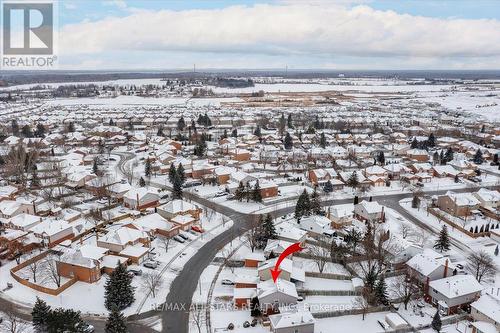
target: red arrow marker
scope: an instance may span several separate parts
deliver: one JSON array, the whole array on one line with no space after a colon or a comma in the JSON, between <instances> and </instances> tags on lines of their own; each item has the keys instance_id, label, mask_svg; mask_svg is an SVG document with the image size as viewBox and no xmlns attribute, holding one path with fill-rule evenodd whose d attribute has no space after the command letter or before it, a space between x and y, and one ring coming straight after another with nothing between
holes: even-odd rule
<instances>
[{"instance_id":1,"label":"red arrow marker","mask_svg":"<svg viewBox=\"0 0 500 333\"><path fill-rule=\"evenodd\" d=\"M303 249L305 248L301 247L300 243L294 243L283 251L283 253L281 254L276 262L274 270L270 269L273 280L275 283L281 272L282 271L278 269L282 261L289 255L302 250Z\"/></svg>"}]
</instances>

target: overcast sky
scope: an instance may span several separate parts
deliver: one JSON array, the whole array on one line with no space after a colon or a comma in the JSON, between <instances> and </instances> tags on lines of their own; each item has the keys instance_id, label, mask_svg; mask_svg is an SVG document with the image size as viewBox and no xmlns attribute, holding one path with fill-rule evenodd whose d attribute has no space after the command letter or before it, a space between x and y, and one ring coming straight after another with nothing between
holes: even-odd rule
<instances>
[{"instance_id":1,"label":"overcast sky","mask_svg":"<svg viewBox=\"0 0 500 333\"><path fill-rule=\"evenodd\" d=\"M195 64L198 69L209 68L274 69L279 68L304 69L500 69L500 1L415 1L392 0L374 1L292 1L173 1L169 0L131 1L64 0L59 3L59 60L61 69L189 69Z\"/></svg>"}]
</instances>

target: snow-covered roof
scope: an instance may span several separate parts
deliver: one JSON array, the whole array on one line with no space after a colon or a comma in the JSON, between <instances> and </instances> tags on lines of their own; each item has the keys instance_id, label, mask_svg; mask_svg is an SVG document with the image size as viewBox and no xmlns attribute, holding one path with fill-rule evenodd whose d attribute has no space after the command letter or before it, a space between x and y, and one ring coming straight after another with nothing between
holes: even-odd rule
<instances>
[{"instance_id":1,"label":"snow-covered roof","mask_svg":"<svg viewBox=\"0 0 500 333\"><path fill-rule=\"evenodd\" d=\"M288 295L293 297L298 298L298 296L295 284L291 282L278 278L275 283L272 279L259 283L257 286L258 293L258 297L261 298L273 294L277 292Z\"/></svg>"},{"instance_id":2,"label":"snow-covered roof","mask_svg":"<svg viewBox=\"0 0 500 333\"><path fill-rule=\"evenodd\" d=\"M198 208L194 205L184 200L180 199L175 199L158 208L160 209L173 214L180 213L197 209Z\"/></svg>"},{"instance_id":3,"label":"snow-covered roof","mask_svg":"<svg viewBox=\"0 0 500 333\"><path fill-rule=\"evenodd\" d=\"M484 289L482 285L471 275L455 275L449 277L432 281L429 283L429 287L435 290L449 299L466 295L479 292Z\"/></svg>"},{"instance_id":4,"label":"snow-covered roof","mask_svg":"<svg viewBox=\"0 0 500 333\"><path fill-rule=\"evenodd\" d=\"M480 204L480 201L471 193L457 193L450 191L449 190L446 194L450 199L454 201L456 205L461 206L474 206Z\"/></svg>"},{"instance_id":5,"label":"snow-covered roof","mask_svg":"<svg viewBox=\"0 0 500 333\"><path fill-rule=\"evenodd\" d=\"M471 302L471 307L475 309L488 317L498 323L500 322L500 298L499 298L487 293L482 295L479 299L472 303Z\"/></svg>"},{"instance_id":6,"label":"snow-covered roof","mask_svg":"<svg viewBox=\"0 0 500 333\"><path fill-rule=\"evenodd\" d=\"M430 249L425 249L424 252L418 254L413 257L405 263L410 267L424 276L428 276L438 268L445 265L446 258L434 251Z\"/></svg>"},{"instance_id":7,"label":"snow-covered roof","mask_svg":"<svg viewBox=\"0 0 500 333\"><path fill-rule=\"evenodd\" d=\"M270 315L269 319L271 323L271 327L274 329L288 328L291 327L302 326L308 324L314 325L315 321L314 317L312 315L309 311L297 311L299 312L279 313L281 314Z\"/></svg>"}]
</instances>

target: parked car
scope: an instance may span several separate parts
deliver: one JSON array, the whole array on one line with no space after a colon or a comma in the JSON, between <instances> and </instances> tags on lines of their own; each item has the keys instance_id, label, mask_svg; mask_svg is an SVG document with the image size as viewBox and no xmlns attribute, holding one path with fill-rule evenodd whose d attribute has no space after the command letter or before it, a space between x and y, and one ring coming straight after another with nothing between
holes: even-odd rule
<instances>
[{"instance_id":1,"label":"parked car","mask_svg":"<svg viewBox=\"0 0 500 333\"><path fill-rule=\"evenodd\" d=\"M158 267L158 263L154 261L147 261L143 263L143 266L151 269L156 269Z\"/></svg>"},{"instance_id":2,"label":"parked car","mask_svg":"<svg viewBox=\"0 0 500 333\"><path fill-rule=\"evenodd\" d=\"M174 240L180 243L185 243L185 242L184 238L183 238L178 235L177 235L173 237Z\"/></svg>"},{"instance_id":3,"label":"parked car","mask_svg":"<svg viewBox=\"0 0 500 333\"><path fill-rule=\"evenodd\" d=\"M141 272L143 271L137 268L128 268L128 271L132 273L136 276L141 276L143 272Z\"/></svg>"},{"instance_id":4,"label":"parked car","mask_svg":"<svg viewBox=\"0 0 500 333\"><path fill-rule=\"evenodd\" d=\"M183 187L185 188L189 188L202 185L201 181L189 181L191 182L186 182Z\"/></svg>"},{"instance_id":5,"label":"parked car","mask_svg":"<svg viewBox=\"0 0 500 333\"><path fill-rule=\"evenodd\" d=\"M176 236L178 236L185 240L186 241L191 239L187 236L187 235L183 233L180 233Z\"/></svg>"},{"instance_id":6,"label":"parked car","mask_svg":"<svg viewBox=\"0 0 500 333\"><path fill-rule=\"evenodd\" d=\"M222 285L234 285L234 282L232 280L226 279L224 279L221 281Z\"/></svg>"},{"instance_id":7,"label":"parked car","mask_svg":"<svg viewBox=\"0 0 500 333\"><path fill-rule=\"evenodd\" d=\"M202 233L204 232L204 229L200 226L192 226L191 229L197 232Z\"/></svg>"},{"instance_id":8,"label":"parked car","mask_svg":"<svg viewBox=\"0 0 500 333\"><path fill-rule=\"evenodd\" d=\"M456 264L456 267L461 270L465 269L463 268L465 267L461 264Z\"/></svg>"},{"instance_id":9,"label":"parked car","mask_svg":"<svg viewBox=\"0 0 500 333\"><path fill-rule=\"evenodd\" d=\"M228 194L228 193L224 191L219 191L221 192L217 192L214 196L215 198L220 197L227 196Z\"/></svg>"}]
</instances>

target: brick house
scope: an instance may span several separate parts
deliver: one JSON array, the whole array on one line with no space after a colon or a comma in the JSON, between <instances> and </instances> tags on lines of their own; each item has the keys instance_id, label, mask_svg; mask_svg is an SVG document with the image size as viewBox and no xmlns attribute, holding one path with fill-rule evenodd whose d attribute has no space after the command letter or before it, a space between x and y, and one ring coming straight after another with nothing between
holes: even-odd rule
<instances>
[{"instance_id":1,"label":"brick house","mask_svg":"<svg viewBox=\"0 0 500 333\"><path fill-rule=\"evenodd\" d=\"M444 195L439 196L437 200L437 206L442 210L454 216L458 217L462 217L471 215L472 211L478 209L480 202L472 193L456 193L449 191Z\"/></svg>"}]
</instances>

